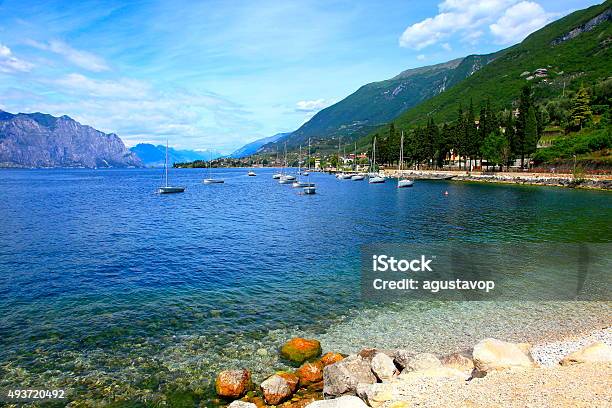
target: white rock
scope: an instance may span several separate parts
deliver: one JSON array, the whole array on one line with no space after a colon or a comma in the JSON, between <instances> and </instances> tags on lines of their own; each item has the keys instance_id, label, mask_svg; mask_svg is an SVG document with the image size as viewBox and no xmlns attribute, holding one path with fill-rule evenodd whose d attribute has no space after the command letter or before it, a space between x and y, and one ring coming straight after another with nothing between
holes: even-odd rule
<instances>
[{"instance_id":1,"label":"white rock","mask_svg":"<svg viewBox=\"0 0 612 408\"><path fill-rule=\"evenodd\" d=\"M396 372L396 368L392 358L385 354L386 353L378 352L372 359L371 364L370 362L371 369L378 379L382 381L386 381L392 379Z\"/></svg>"},{"instance_id":2,"label":"white rock","mask_svg":"<svg viewBox=\"0 0 612 408\"><path fill-rule=\"evenodd\" d=\"M333 399L316 401L311 403L306 406L306 408L369 408L360 398L353 396L343 396L335 399Z\"/></svg>"},{"instance_id":3,"label":"white rock","mask_svg":"<svg viewBox=\"0 0 612 408\"><path fill-rule=\"evenodd\" d=\"M325 367L323 373L324 386L323 391L324 395L329 396L338 396L355 392L356 388L359 383L375 383L377 379L371 370L369 361L358 355L352 355L334 364Z\"/></svg>"},{"instance_id":4,"label":"white rock","mask_svg":"<svg viewBox=\"0 0 612 408\"><path fill-rule=\"evenodd\" d=\"M434 355L430 353L421 353L408 358L406 362L405 361L404 371L408 372L413 371L417 371L429 369L442 367L441 361Z\"/></svg>"},{"instance_id":5,"label":"white rock","mask_svg":"<svg viewBox=\"0 0 612 408\"><path fill-rule=\"evenodd\" d=\"M581 363L607 363L612 362L612 348L603 342L596 342L566 356L560 362L561 365L567 365Z\"/></svg>"},{"instance_id":6,"label":"white rock","mask_svg":"<svg viewBox=\"0 0 612 408\"><path fill-rule=\"evenodd\" d=\"M524 343L510 343L495 339L484 339L477 344L473 350L473 360L475 368L475 376L483 376L492 371L497 371L509 369L524 369L533 367L536 365L530 354L531 345Z\"/></svg>"}]
</instances>

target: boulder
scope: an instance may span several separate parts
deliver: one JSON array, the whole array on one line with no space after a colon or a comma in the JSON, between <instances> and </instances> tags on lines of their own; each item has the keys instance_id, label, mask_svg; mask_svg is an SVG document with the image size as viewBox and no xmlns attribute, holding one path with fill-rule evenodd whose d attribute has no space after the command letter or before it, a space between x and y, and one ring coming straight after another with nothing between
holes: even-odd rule
<instances>
[{"instance_id":1,"label":"boulder","mask_svg":"<svg viewBox=\"0 0 612 408\"><path fill-rule=\"evenodd\" d=\"M321 357L320 361L323 365L324 367L335 363L343 359L344 358L341 354L332 352L328 352Z\"/></svg>"},{"instance_id":2,"label":"boulder","mask_svg":"<svg viewBox=\"0 0 612 408\"><path fill-rule=\"evenodd\" d=\"M567 365L583 363L608 363L612 362L612 348L603 342L600 341L589 345L564 357L560 362L561 365Z\"/></svg>"},{"instance_id":3,"label":"boulder","mask_svg":"<svg viewBox=\"0 0 612 408\"><path fill-rule=\"evenodd\" d=\"M462 371L455 368L441 366L415 371L409 371L405 370L400 374L398 378L403 381L420 381L424 378L448 378L458 380L468 380L470 377L470 373L466 371Z\"/></svg>"},{"instance_id":4,"label":"boulder","mask_svg":"<svg viewBox=\"0 0 612 408\"><path fill-rule=\"evenodd\" d=\"M275 405L290 398L296 390L298 385L299 379L294 374L283 372L275 374L263 381L260 386L265 402L271 405Z\"/></svg>"},{"instance_id":5,"label":"boulder","mask_svg":"<svg viewBox=\"0 0 612 408\"><path fill-rule=\"evenodd\" d=\"M257 405L253 403L237 400L229 404L228 408L257 408Z\"/></svg>"},{"instance_id":6,"label":"boulder","mask_svg":"<svg viewBox=\"0 0 612 408\"><path fill-rule=\"evenodd\" d=\"M402 369L404 369L408 364L410 360L415 354L415 353L407 350L401 349L400 350L396 350L393 355L394 360L397 365Z\"/></svg>"},{"instance_id":7,"label":"boulder","mask_svg":"<svg viewBox=\"0 0 612 408\"><path fill-rule=\"evenodd\" d=\"M353 396L343 396L335 399L323 400L313 402L306 406L306 408L369 408L360 398Z\"/></svg>"},{"instance_id":8,"label":"boulder","mask_svg":"<svg viewBox=\"0 0 612 408\"><path fill-rule=\"evenodd\" d=\"M358 384L356 391L357 395L371 407L376 408L380 406L384 403L393 399L393 393L392 395L393 388L391 384L387 383L377 383L373 384Z\"/></svg>"},{"instance_id":9,"label":"boulder","mask_svg":"<svg viewBox=\"0 0 612 408\"><path fill-rule=\"evenodd\" d=\"M429 369L442 367L441 361L434 355L430 353L422 353L414 355L406 360L403 372L417 371Z\"/></svg>"},{"instance_id":10,"label":"boulder","mask_svg":"<svg viewBox=\"0 0 612 408\"><path fill-rule=\"evenodd\" d=\"M299 379L299 385L305 386L322 381L323 379L323 364L319 361L315 362L305 362L295 373Z\"/></svg>"},{"instance_id":11,"label":"boulder","mask_svg":"<svg viewBox=\"0 0 612 408\"><path fill-rule=\"evenodd\" d=\"M472 359L460 353L456 352L445 356L440 359L441 362L444 367L454 368L463 371L472 371L474 367L474 363L473 363Z\"/></svg>"},{"instance_id":12,"label":"boulder","mask_svg":"<svg viewBox=\"0 0 612 408\"><path fill-rule=\"evenodd\" d=\"M305 361L313 359L320 356L322 352L320 342L314 339L294 338L283 344L280 352L282 357L297 364L301 364Z\"/></svg>"},{"instance_id":13,"label":"boulder","mask_svg":"<svg viewBox=\"0 0 612 408\"><path fill-rule=\"evenodd\" d=\"M323 371L324 388L323 393L328 396L340 396L344 394L355 393L357 384L362 383L375 383L377 380L371 370L369 361L358 355L352 355L334 364L325 367Z\"/></svg>"},{"instance_id":14,"label":"boulder","mask_svg":"<svg viewBox=\"0 0 612 408\"><path fill-rule=\"evenodd\" d=\"M387 381L392 379L397 372L393 359L384 353L380 352L374 355L371 361L370 366L372 371L375 375L380 381Z\"/></svg>"},{"instance_id":15,"label":"boulder","mask_svg":"<svg viewBox=\"0 0 612 408\"><path fill-rule=\"evenodd\" d=\"M535 367L535 363L530 354L530 346L524 343L520 344L511 343L495 339L484 339L475 346L473 352L474 371L473 376L478 377L482 377L492 371L497 371L509 369L523 369Z\"/></svg>"},{"instance_id":16,"label":"boulder","mask_svg":"<svg viewBox=\"0 0 612 408\"><path fill-rule=\"evenodd\" d=\"M245 369L239 370L226 370L219 373L216 379L215 384L216 393L221 397L231 399L237 399L243 396L252 387L251 379L251 375L249 371Z\"/></svg>"}]
</instances>

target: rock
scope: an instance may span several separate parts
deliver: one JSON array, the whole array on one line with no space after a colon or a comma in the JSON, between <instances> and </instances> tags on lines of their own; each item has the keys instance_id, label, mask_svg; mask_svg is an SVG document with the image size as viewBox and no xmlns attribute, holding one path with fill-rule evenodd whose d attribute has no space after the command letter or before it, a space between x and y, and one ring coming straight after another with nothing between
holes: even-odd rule
<instances>
[{"instance_id":1,"label":"rock","mask_svg":"<svg viewBox=\"0 0 612 408\"><path fill-rule=\"evenodd\" d=\"M370 366L372 371L376 376L379 380L384 381L391 380L397 371L393 359L387 355L381 352L375 354L371 361Z\"/></svg>"},{"instance_id":2,"label":"rock","mask_svg":"<svg viewBox=\"0 0 612 408\"><path fill-rule=\"evenodd\" d=\"M320 361L323 365L324 367L335 363L342 360L344 358L341 354L332 352L328 352L321 357Z\"/></svg>"},{"instance_id":3,"label":"rock","mask_svg":"<svg viewBox=\"0 0 612 408\"><path fill-rule=\"evenodd\" d=\"M299 384L304 386L319 382L323 380L323 365L320 361L318 362L305 362L297 371L296 369L296 374L299 379Z\"/></svg>"},{"instance_id":4,"label":"rock","mask_svg":"<svg viewBox=\"0 0 612 408\"><path fill-rule=\"evenodd\" d=\"M333 399L316 401L306 406L306 408L369 408L360 398L353 396L343 396L335 399Z\"/></svg>"},{"instance_id":5,"label":"rock","mask_svg":"<svg viewBox=\"0 0 612 408\"><path fill-rule=\"evenodd\" d=\"M323 371L324 388L323 391L324 395L333 396L338 396L349 393L354 393L358 383L376 383L376 377L372 372L368 361L360 356L356 355L352 355L334 364L325 367Z\"/></svg>"},{"instance_id":6,"label":"rock","mask_svg":"<svg viewBox=\"0 0 612 408\"><path fill-rule=\"evenodd\" d=\"M240 370L226 370L219 373L216 379L215 384L216 393L221 397L231 399L237 399L245 395L252 385L250 372L244 368Z\"/></svg>"},{"instance_id":7,"label":"rock","mask_svg":"<svg viewBox=\"0 0 612 408\"><path fill-rule=\"evenodd\" d=\"M293 338L284 344L281 349L281 356L290 361L301 364L305 361L315 358L321 355L322 351L321 346L319 341L313 339Z\"/></svg>"},{"instance_id":8,"label":"rock","mask_svg":"<svg viewBox=\"0 0 612 408\"><path fill-rule=\"evenodd\" d=\"M496 339L484 339L475 346L473 351L474 373L474 377L481 377L492 371L497 371L509 369L523 369L535 367L535 363L530 354L530 347L527 343L519 344L501 341Z\"/></svg>"},{"instance_id":9,"label":"rock","mask_svg":"<svg viewBox=\"0 0 612 408\"><path fill-rule=\"evenodd\" d=\"M607 363L612 362L612 348L603 342L599 341L589 345L564 357L560 362L561 365L567 365L583 363Z\"/></svg>"},{"instance_id":10,"label":"rock","mask_svg":"<svg viewBox=\"0 0 612 408\"><path fill-rule=\"evenodd\" d=\"M471 358L469 358L460 353L456 352L445 356L441 358L441 362L444 367L448 367L457 369L463 371L472 371L474 367L474 364Z\"/></svg>"},{"instance_id":11,"label":"rock","mask_svg":"<svg viewBox=\"0 0 612 408\"><path fill-rule=\"evenodd\" d=\"M260 386L266 403L271 405L275 405L290 398L296 390L299 380L295 375L289 373L282 372L275 374L263 381Z\"/></svg>"},{"instance_id":12,"label":"rock","mask_svg":"<svg viewBox=\"0 0 612 408\"><path fill-rule=\"evenodd\" d=\"M402 369L404 369L408 364L410 360L415 354L415 353L407 350L401 349L395 351L393 357L396 364Z\"/></svg>"},{"instance_id":13,"label":"rock","mask_svg":"<svg viewBox=\"0 0 612 408\"><path fill-rule=\"evenodd\" d=\"M253 403L237 400L229 404L228 408L257 408L257 405Z\"/></svg>"},{"instance_id":14,"label":"rock","mask_svg":"<svg viewBox=\"0 0 612 408\"><path fill-rule=\"evenodd\" d=\"M408 372L413 371L417 371L429 369L442 367L441 361L434 355L430 353L421 353L413 356L409 358L405 362L404 371Z\"/></svg>"},{"instance_id":15,"label":"rock","mask_svg":"<svg viewBox=\"0 0 612 408\"><path fill-rule=\"evenodd\" d=\"M392 391L393 391L392 385L388 383L376 383L374 384L358 384L356 391L357 395L371 407L376 408L383 404L385 402L393 399Z\"/></svg>"}]
</instances>

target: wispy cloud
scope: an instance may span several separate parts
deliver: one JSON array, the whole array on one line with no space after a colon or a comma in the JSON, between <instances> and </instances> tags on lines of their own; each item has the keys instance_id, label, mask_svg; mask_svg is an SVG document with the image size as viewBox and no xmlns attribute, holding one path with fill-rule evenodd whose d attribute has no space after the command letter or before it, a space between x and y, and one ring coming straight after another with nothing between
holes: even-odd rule
<instances>
[{"instance_id":1,"label":"wispy cloud","mask_svg":"<svg viewBox=\"0 0 612 408\"><path fill-rule=\"evenodd\" d=\"M473 44L484 35L484 30L488 29L498 43L507 44L521 40L530 33L540 28L552 20L553 15L545 12L543 8L536 2L515 0L446 0L438 5L438 14L411 25L403 32L399 40L400 46L419 50L439 43L456 34L465 41ZM446 49L446 42L441 46Z\"/></svg>"},{"instance_id":2,"label":"wispy cloud","mask_svg":"<svg viewBox=\"0 0 612 408\"><path fill-rule=\"evenodd\" d=\"M151 86L142 81L124 78L120 78L115 80L101 80L93 79L81 74L76 73L72 73L54 81L57 84L62 86L66 92L97 97L132 99L140 99L146 97L150 91Z\"/></svg>"},{"instance_id":3,"label":"wispy cloud","mask_svg":"<svg viewBox=\"0 0 612 408\"><path fill-rule=\"evenodd\" d=\"M324 99L318 99L314 100L307 100L297 101L295 111L298 112L306 112L308 113L315 112L315 113L328 106L331 104Z\"/></svg>"},{"instance_id":4,"label":"wispy cloud","mask_svg":"<svg viewBox=\"0 0 612 408\"><path fill-rule=\"evenodd\" d=\"M24 60L18 58L14 55L9 47L0 43L0 72L8 73L21 72L29 72L33 68L33 64Z\"/></svg>"},{"instance_id":5,"label":"wispy cloud","mask_svg":"<svg viewBox=\"0 0 612 408\"><path fill-rule=\"evenodd\" d=\"M36 48L54 53L62 56L73 64L88 71L97 72L108 71L110 68L103 58L87 51L75 49L63 41L57 40L52 40L47 43L43 43L31 40L26 43Z\"/></svg>"}]
</instances>

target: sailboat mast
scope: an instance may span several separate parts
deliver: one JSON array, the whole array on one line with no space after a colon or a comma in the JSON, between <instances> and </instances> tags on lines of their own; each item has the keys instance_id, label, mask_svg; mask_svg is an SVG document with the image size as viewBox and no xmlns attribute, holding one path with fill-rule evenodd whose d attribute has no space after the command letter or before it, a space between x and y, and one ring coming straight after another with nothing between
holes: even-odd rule
<instances>
[{"instance_id":1,"label":"sailboat mast","mask_svg":"<svg viewBox=\"0 0 612 408\"><path fill-rule=\"evenodd\" d=\"M403 159L403 149L404 135L403 130L401 136L400 151L398 167L398 173L400 172L401 172L401 168ZM398 174L398 178L400 175Z\"/></svg>"},{"instance_id":2,"label":"sailboat mast","mask_svg":"<svg viewBox=\"0 0 612 408\"><path fill-rule=\"evenodd\" d=\"M168 139L167 141L166 147L165 164L165 186L168 187Z\"/></svg>"}]
</instances>

